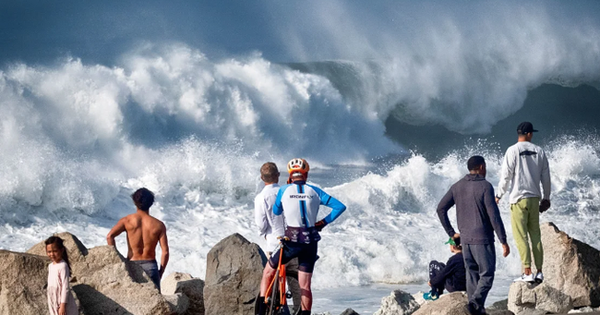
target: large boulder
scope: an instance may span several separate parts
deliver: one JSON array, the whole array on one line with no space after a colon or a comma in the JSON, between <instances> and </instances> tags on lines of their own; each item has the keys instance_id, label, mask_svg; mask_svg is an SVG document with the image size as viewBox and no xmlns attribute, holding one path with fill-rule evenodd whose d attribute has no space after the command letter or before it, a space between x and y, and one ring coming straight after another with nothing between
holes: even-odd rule
<instances>
[{"instance_id":1,"label":"large boulder","mask_svg":"<svg viewBox=\"0 0 600 315\"><path fill-rule=\"evenodd\" d=\"M172 314L169 305L142 269L135 264L127 262L113 246L100 246L88 250L75 236L68 233L61 233L56 235L61 237L65 242L75 282L71 284L73 289L80 301L82 310L86 315L101 314L126 314L143 315ZM45 255L45 246L42 242L32 247L28 252L40 255Z\"/></svg>"},{"instance_id":2,"label":"large boulder","mask_svg":"<svg viewBox=\"0 0 600 315\"><path fill-rule=\"evenodd\" d=\"M570 237L566 233L561 231L552 223L543 223L541 226L542 242L544 250L544 259L543 270L545 278L544 284L571 297L573 306L577 307L590 306L595 307L600 306L600 251L582 242Z\"/></svg>"},{"instance_id":3,"label":"large boulder","mask_svg":"<svg viewBox=\"0 0 600 315\"><path fill-rule=\"evenodd\" d=\"M47 283L49 258L33 255L0 250L0 315L19 315L42 314L48 314L47 294L45 287Z\"/></svg>"},{"instance_id":4,"label":"large boulder","mask_svg":"<svg viewBox=\"0 0 600 315\"><path fill-rule=\"evenodd\" d=\"M68 256L70 261L73 274L76 273L75 269L81 265L74 265L74 263L79 261L83 261L88 253L88 250L83 244L76 236L66 232L54 234L62 239L63 239L64 245L66 247ZM43 256L46 256L46 246L44 240L43 242L38 243L29 249L26 253Z\"/></svg>"},{"instance_id":5,"label":"large boulder","mask_svg":"<svg viewBox=\"0 0 600 315\"><path fill-rule=\"evenodd\" d=\"M182 315L187 314L189 307L189 298L185 295L181 293L176 293L178 294L167 295L163 295L167 301L170 307L171 312L178 315Z\"/></svg>"},{"instance_id":6,"label":"large boulder","mask_svg":"<svg viewBox=\"0 0 600 315\"><path fill-rule=\"evenodd\" d=\"M188 305L184 312L181 306L178 309L178 314L190 314L199 315L204 314L204 301L203 297L204 281L198 278L194 278L190 274L184 273L176 272L167 276L161 283L161 290L163 294L170 295L175 295L180 294L186 297Z\"/></svg>"},{"instance_id":7,"label":"large boulder","mask_svg":"<svg viewBox=\"0 0 600 315\"><path fill-rule=\"evenodd\" d=\"M520 314L531 313L535 310L545 313L565 313L571 310L573 306L571 297L560 291L546 284L536 285L520 282L515 282L511 284L509 291L508 304L508 310L516 314Z\"/></svg>"},{"instance_id":8,"label":"large boulder","mask_svg":"<svg viewBox=\"0 0 600 315\"><path fill-rule=\"evenodd\" d=\"M204 305L206 314L219 314L238 315L253 314L255 305L255 301L260 289L263 267L266 262L266 256L257 244L251 243L242 236L236 233L222 240L211 249L207 255L207 265L204 292Z\"/></svg>"},{"instance_id":9,"label":"large boulder","mask_svg":"<svg viewBox=\"0 0 600 315\"><path fill-rule=\"evenodd\" d=\"M465 308L468 303L468 298L466 292L451 292L453 293L444 294L440 296L440 298L434 301L428 301L421 306L413 315L469 315Z\"/></svg>"},{"instance_id":10,"label":"large boulder","mask_svg":"<svg viewBox=\"0 0 600 315\"><path fill-rule=\"evenodd\" d=\"M420 306L418 302L414 299L412 295L408 293L401 290L394 290L389 296L382 298L381 306L379 310L374 313L374 315L406 315L414 313Z\"/></svg>"},{"instance_id":11,"label":"large boulder","mask_svg":"<svg viewBox=\"0 0 600 315\"><path fill-rule=\"evenodd\" d=\"M498 301L494 303L486 309L486 313L489 315L513 315L514 313L508 310L508 299Z\"/></svg>"}]
</instances>

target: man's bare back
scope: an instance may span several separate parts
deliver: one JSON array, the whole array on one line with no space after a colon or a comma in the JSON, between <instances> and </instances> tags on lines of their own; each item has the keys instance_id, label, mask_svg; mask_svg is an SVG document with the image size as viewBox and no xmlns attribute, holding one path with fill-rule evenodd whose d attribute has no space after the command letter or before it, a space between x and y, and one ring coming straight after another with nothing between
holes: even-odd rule
<instances>
[{"instance_id":1,"label":"man's bare back","mask_svg":"<svg viewBox=\"0 0 600 315\"><path fill-rule=\"evenodd\" d=\"M137 212L121 219L115 227L118 228L122 225L127 234L128 252L127 258L134 261L139 260L154 260L156 246L163 235L166 239L166 229L163 223L159 220L151 216L147 213L141 210L137 210ZM163 247L161 243L161 248Z\"/></svg>"},{"instance_id":2,"label":"man's bare back","mask_svg":"<svg viewBox=\"0 0 600 315\"><path fill-rule=\"evenodd\" d=\"M146 190L138 195L134 194L132 197L137 208L136 212L125 217L119 220L117 224L111 229L107 236L107 241L108 245L115 246L115 237L119 235L123 232L126 232L127 236L128 251L127 258L132 261L154 261L156 258L156 245L160 244L162 253L161 258L160 277L163 273L169 259L169 250L165 224L149 214L149 208L152 204L154 200L152 192ZM144 197L150 198L151 193L151 200L144 200ZM142 208L147 210L139 209Z\"/></svg>"}]
</instances>

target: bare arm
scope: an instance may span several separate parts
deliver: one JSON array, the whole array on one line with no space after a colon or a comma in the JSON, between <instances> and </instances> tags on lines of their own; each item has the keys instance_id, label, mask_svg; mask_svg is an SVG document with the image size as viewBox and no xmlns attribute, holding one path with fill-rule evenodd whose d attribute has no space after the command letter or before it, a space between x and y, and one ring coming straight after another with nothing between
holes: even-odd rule
<instances>
[{"instance_id":1,"label":"bare arm","mask_svg":"<svg viewBox=\"0 0 600 315\"><path fill-rule=\"evenodd\" d=\"M161 249L162 253L161 258L161 266L159 272L161 279L169 260L169 249L167 236L166 232L166 228L163 224L163 229L162 234L159 240L159 242Z\"/></svg>"},{"instance_id":2,"label":"bare arm","mask_svg":"<svg viewBox=\"0 0 600 315\"><path fill-rule=\"evenodd\" d=\"M118 222L109 232L107 236L107 244L113 246L115 246L115 237L119 235L126 230L125 225L126 218L121 218Z\"/></svg>"}]
</instances>

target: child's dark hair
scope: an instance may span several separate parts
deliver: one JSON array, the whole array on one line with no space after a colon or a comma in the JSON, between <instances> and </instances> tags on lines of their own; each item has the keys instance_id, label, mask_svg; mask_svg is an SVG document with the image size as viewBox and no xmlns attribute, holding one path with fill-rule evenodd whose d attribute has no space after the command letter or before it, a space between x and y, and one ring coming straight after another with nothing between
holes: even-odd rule
<instances>
[{"instance_id":1,"label":"child's dark hair","mask_svg":"<svg viewBox=\"0 0 600 315\"><path fill-rule=\"evenodd\" d=\"M154 195L151 191L146 188L141 188L134 192L131 197L133 201L137 208L144 211L148 211L154 202Z\"/></svg>"},{"instance_id":2,"label":"child's dark hair","mask_svg":"<svg viewBox=\"0 0 600 315\"><path fill-rule=\"evenodd\" d=\"M68 257L67 249L64 245L63 239L59 237L55 236L52 236L45 240L45 245L47 246L51 244L55 244L57 245L59 249L63 251L62 258L66 263L69 269L69 277L71 273L71 266Z\"/></svg>"}]
</instances>

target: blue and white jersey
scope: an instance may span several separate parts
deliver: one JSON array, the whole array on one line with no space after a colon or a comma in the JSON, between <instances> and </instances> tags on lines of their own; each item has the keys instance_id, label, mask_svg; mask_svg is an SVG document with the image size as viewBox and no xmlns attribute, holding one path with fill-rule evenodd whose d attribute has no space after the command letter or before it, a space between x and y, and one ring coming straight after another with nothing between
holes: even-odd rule
<instances>
[{"instance_id":1,"label":"blue and white jersey","mask_svg":"<svg viewBox=\"0 0 600 315\"><path fill-rule=\"evenodd\" d=\"M315 226L320 205L324 205L333 209L323 220L328 224L335 220L346 210L346 206L336 199L332 197L319 188L305 183L304 181L299 181L280 187L277 197L273 206L273 213L278 216L285 212L285 219L287 227L304 228L309 228Z\"/></svg>"}]
</instances>

